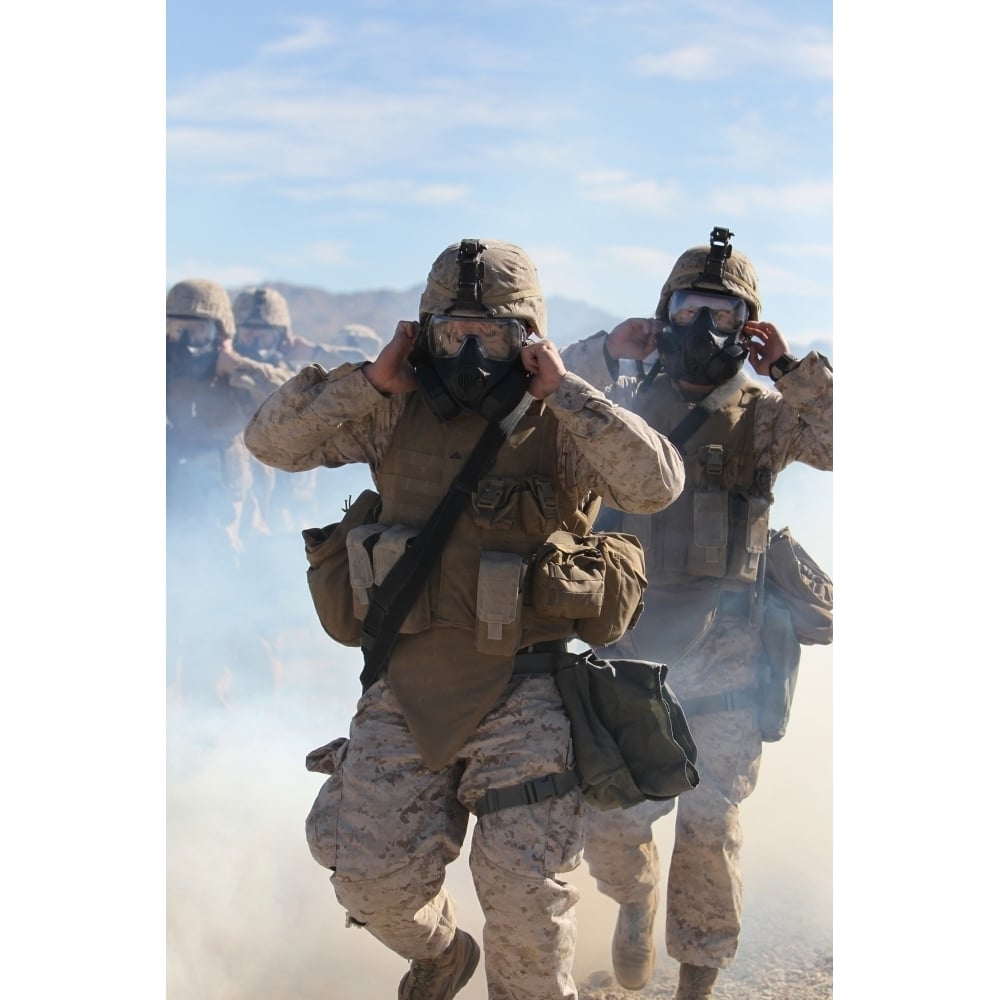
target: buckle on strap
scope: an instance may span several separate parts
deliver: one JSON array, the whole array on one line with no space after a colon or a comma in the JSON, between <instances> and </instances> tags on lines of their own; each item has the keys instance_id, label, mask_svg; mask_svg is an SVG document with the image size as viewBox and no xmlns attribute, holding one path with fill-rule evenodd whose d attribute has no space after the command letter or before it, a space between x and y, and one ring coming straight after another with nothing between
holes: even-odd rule
<instances>
[{"instance_id":1,"label":"buckle on strap","mask_svg":"<svg viewBox=\"0 0 1000 1000\"><path fill-rule=\"evenodd\" d=\"M503 809L523 805L528 805L565 794L578 785L578 778L573 770L546 775L521 784L497 789L489 789L476 804L475 811L478 818Z\"/></svg>"}]
</instances>

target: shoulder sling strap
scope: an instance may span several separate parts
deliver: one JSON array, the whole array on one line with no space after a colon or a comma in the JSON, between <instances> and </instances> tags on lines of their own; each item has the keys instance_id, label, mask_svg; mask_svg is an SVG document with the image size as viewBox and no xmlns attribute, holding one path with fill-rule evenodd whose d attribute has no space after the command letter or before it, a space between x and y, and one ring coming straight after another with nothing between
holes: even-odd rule
<instances>
[{"instance_id":1,"label":"shoulder sling strap","mask_svg":"<svg viewBox=\"0 0 1000 1000\"><path fill-rule=\"evenodd\" d=\"M462 468L420 532L411 540L406 550L389 571L381 585L373 588L369 610L362 625L361 645L364 658L361 682L364 691L377 679L387 665L400 628L417 596L430 577L463 505L469 501L479 480L533 401L530 394L526 393L516 408L501 420L489 423Z\"/></svg>"}]
</instances>

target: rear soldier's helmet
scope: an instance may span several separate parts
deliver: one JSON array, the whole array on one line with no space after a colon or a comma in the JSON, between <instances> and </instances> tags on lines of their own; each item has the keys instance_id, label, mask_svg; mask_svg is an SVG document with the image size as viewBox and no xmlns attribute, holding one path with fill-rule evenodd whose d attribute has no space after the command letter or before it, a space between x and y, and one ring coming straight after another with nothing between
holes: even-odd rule
<instances>
[{"instance_id":1,"label":"rear soldier's helmet","mask_svg":"<svg viewBox=\"0 0 1000 1000\"><path fill-rule=\"evenodd\" d=\"M234 318L238 327L249 325L281 327L288 331L292 328L289 310L286 300L282 294L272 288L256 287L240 292L233 305Z\"/></svg>"},{"instance_id":2,"label":"rear soldier's helmet","mask_svg":"<svg viewBox=\"0 0 1000 1000\"><path fill-rule=\"evenodd\" d=\"M757 274L748 257L734 248L724 267L721 280L708 277L704 274L709 255L710 247L706 245L688 249L677 260L662 289L655 314L656 318L666 322L668 315L668 303L672 293L679 290L697 290L738 296L747 303L749 310L749 319L755 321L760 318L762 304L758 292Z\"/></svg>"},{"instance_id":3,"label":"rear soldier's helmet","mask_svg":"<svg viewBox=\"0 0 1000 1000\"><path fill-rule=\"evenodd\" d=\"M235 323L229 296L221 286L214 282L203 279L189 279L178 282L169 290L166 300L166 314L168 318L207 318L215 320L223 340L232 338L235 332Z\"/></svg>"},{"instance_id":4,"label":"rear soldier's helmet","mask_svg":"<svg viewBox=\"0 0 1000 1000\"><path fill-rule=\"evenodd\" d=\"M525 251L516 245L498 240L483 239L478 241L485 249L481 257L482 265L481 306L496 318L518 318L542 337L546 337L546 308L535 266ZM431 315L450 312L457 304L460 266L459 261L460 242L448 246L433 263L419 305L419 318L422 326Z\"/></svg>"}]
</instances>

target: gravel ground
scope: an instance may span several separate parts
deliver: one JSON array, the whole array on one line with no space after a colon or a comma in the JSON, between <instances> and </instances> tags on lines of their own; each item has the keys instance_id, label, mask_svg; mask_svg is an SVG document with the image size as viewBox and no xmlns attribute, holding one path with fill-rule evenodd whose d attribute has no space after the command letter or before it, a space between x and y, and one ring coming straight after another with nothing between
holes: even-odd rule
<instances>
[{"instance_id":1,"label":"gravel ground","mask_svg":"<svg viewBox=\"0 0 1000 1000\"><path fill-rule=\"evenodd\" d=\"M780 901L768 897L766 910L761 910L748 901L739 951L732 967L721 971L713 992L713 1000L830 1000L833 995L833 973L832 942L829 933L803 922L801 912L794 900ZM578 982L579 1000L636 1000L639 996L651 1000L672 1000L677 983L677 963L669 959L664 960L661 952L651 980L643 991L628 991L617 984L610 970L596 970Z\"/></svg>"}]
</instances>

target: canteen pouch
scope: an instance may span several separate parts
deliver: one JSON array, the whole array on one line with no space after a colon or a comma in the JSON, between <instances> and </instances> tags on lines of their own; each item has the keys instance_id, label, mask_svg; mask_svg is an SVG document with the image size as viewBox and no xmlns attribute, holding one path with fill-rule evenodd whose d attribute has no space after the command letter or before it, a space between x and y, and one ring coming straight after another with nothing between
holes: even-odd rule
<instances>
[{"instance_id":1,"label":"canteen pouch","mask_svg":"<svg viewBox=\"0 0 1000 1000\"><path fill-rule=\"evenodd\" d=\"M374 490L364 490L352 504L344 510L344 520L319 528L309 528L302 531L307 562L307 584L319 620L324 630L334 640L348 646L359 646L361 638L361 622L355 613L354 594L351 583L347 542L349 532L360 525L376 522L381 508L381 497Z\"/></svg>"},{"instance_id":2,"label":"canteen pouch","mask_svg":"<svg viewBox=\"0 0 1000 1000\"><path fill-rule=\"evenodd\" d=\"M475 649L487 655L512 656L521 645L523 596L522 589L527 566L517 553L485 551L481 555L477 591L475 634Z\"/></svg>"}]
</instances>

